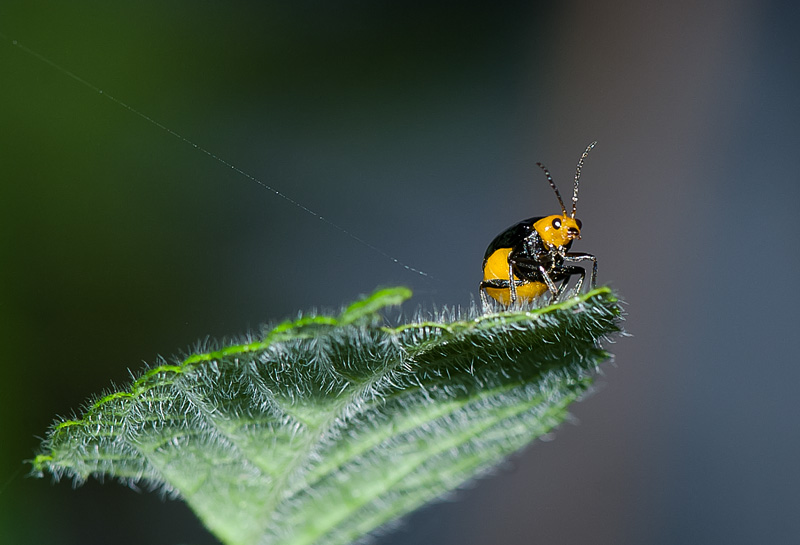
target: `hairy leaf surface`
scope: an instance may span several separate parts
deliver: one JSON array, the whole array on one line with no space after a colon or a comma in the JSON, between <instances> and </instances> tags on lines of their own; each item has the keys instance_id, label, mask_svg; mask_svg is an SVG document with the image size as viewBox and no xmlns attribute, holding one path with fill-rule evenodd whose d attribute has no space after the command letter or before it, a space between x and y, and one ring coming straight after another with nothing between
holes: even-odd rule
<instances>
[{"instance_id":1,"label":"hairy leaf surface","mask_svg":"<svg viewBox=\"0 0 800 545\"><path fill-rule=\"evenodd\" d=\"M160 364L144 371L128 388L93 399L80 417L55 422L34 462L34 471L83 480L91 476L110 475L126 481L147 481L183 498L217 537L228 545L345 545L454 488L564 421L567 406L588 388L594 367L610 356L598 343L618 329L619 309L615 298L606 287L543 309L431 317L388 327L378 313L386 306L399 304L411 294L404 287L379 291L335 316L313 315L286 322L232 345Z\"/></svg>"}]
</instances>

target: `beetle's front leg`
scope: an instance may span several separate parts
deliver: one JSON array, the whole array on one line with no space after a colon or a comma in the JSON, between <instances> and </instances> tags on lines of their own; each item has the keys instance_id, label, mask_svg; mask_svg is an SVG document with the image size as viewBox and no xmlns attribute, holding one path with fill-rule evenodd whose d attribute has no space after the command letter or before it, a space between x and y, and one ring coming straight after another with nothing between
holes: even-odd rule
<instances>
[{"instance_id":1,"label":"beetle's front leg","mask_svg":"<svg viewBox=\"0 0 800 545\"><path fill-rule=\"evenodd\" d=\"M590 282L591 289L594 289L596 287L597 265L597 259L594 255L586 253L567 253L563 256L565 261L574 262L585 260L591 260L593 263L592 272Z\"/></svg>"}]
</instances>

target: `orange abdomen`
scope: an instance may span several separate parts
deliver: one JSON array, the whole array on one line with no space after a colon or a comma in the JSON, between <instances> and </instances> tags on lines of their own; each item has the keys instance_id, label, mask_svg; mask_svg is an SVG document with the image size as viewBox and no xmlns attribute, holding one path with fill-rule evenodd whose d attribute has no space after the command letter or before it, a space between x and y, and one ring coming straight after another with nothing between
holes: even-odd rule
<instances>
[{"instance_id":1,"label":"orange abdomen","mask_svg":"<svg viewBox=\"0 0 800 545\"><path fill-rule=\"evenodd\" d=\"M510 279L509 272L508 256L512 248L500 248L491 254L486 260L484 268L484 281L492 280L514 280L516 284L517 303L525 303L538 297L547 291L547 285L541 282L533 282L522 280L515 275ZM511 294L509 288L486 288L487 294L497 301L506 306L511 304Z\"/></svg>"}]
</instances>

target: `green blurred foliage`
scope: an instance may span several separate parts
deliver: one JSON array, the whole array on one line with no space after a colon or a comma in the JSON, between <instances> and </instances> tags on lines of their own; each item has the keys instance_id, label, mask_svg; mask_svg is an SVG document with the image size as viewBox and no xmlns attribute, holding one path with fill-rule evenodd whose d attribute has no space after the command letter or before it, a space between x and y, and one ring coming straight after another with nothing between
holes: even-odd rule
<instances>
[{"instance_id":1,"label":"green blurred foliage","mask_svg":"<svg viewBox=\"0 0 800 545\"><path fill-rule=\"evenodd\" d=\"M22 468L55 414L68 415L91 393L123 381L142 361L185 348L206 335L221 337L313 305L335 306L381 284L422 282L385 258L260 187L116 102L123 102L404 261L448 275L439 255L419 242L442 221L426 211L442 207L444 195L422 176L440 177L443 152L463 154L452 139L459 129L486 117L497 95L512 95L528 38L523 33L532 8L516 3L487 9L476 5L343 3L118 3L4 2L0 9L0 31L10 39L0 41L0 165L0 332L2 347L0 482ZM181 504L92 483L78 490L25 479L18 473L0 493L0 534L4 543L108 543L139 543L212 542ZM462 299L473 290L478 268L450 287ZM421 291L438 300L444 295L423 282ZM46 62L11 44L11 39L47 58Z\"/></svg>"}]
</instances>

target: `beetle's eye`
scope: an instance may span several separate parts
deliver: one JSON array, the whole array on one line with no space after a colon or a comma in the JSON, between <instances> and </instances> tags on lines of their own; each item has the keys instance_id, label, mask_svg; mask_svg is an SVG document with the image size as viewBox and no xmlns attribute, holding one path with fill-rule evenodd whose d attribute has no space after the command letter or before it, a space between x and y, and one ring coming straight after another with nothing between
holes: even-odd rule
<instances>
[{"instance_id":1,"label":"beetle's eye","mask_svg":"<svg viewBox=\"0 0 800 545\"><path fill-rule=\"evenodd\" d=\"M578 219L575 220L579 230L582 229L582 222Z\"/></svg>"},{"instance_id":2,"label":"beetle's eye","mask_svg":"<svg viewBox=\"0 0 800 545\"><path fill-rule=\"evenodd\" d=\"M555 218L552 222L552 225L554 229L560 229L561 225L561 222L559 218Z\"/></svg>"}]
</instances>

